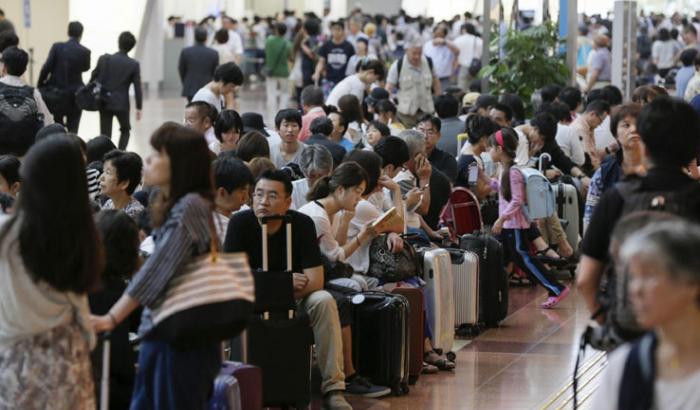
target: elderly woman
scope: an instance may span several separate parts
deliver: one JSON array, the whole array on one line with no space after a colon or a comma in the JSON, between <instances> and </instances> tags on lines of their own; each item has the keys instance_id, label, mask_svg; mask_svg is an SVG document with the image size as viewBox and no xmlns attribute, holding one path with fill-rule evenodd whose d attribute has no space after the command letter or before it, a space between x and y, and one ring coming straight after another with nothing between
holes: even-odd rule
<instances>
[{"instance_id":1,"label":"elderly woman","mask_svg":"<svg viewBox=\"0 0 700 410\"><path fill-rule=\"evenodd\" d=\"M321 178L330 175L333 170L333 159L329 151L324 147L320 145L309 145L304 147L300 155L299 164L302 172L306 178L293 181L292 200L292 204L291 208L297 210L307 203L307 194L316 181Z\"/></svg>"},{"instance_id":2,"label":"elderly woman","mask_svg":"<svg viewBox=\"0 0 700 410\"><path fill-rule=\"evenodd\" d=\"M627 266L629 273L628 290L637 320L641 327L652 330L633 343L621 346L610 355L606 373L597 392L592 409L700 409L700 352L697 347L700 343L700 253L696 252L700 245L700 226L678 219L652 223L628 237L621 246L620 255L622 263Z\"/></svg>"}]
</instances>

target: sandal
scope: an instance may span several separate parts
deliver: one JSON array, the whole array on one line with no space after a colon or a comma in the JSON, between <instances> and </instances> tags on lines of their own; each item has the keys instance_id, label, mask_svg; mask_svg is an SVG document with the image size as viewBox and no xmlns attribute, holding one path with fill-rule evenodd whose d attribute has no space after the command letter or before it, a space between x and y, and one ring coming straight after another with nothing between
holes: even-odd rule
<instances>
[{"instance_id":1,"label":"sandal","mask_svg":"<svg viewBox=\"0 0 700 410\"><path fill-rule=\"evenodd\" d=\"M557 305L559 303L565 298L568 296L569 292L569 287L565 287L558 296L550 296L541 306L542 308L547 309L551 309Z\"/></svg>"},{"instance_id":2,"label":"sandal","mask_svg":"<svg viewBox=\"0 0 700 410\"><path fill-rule=\"evenodd\" d=\"M454 362L450 361L443 357L441 357L434 351L430 351L425 353L424 360L427 364L432 365L436 367L440 370L447 371L453 370L456 366Z\"/></svg>"}]
</instances>

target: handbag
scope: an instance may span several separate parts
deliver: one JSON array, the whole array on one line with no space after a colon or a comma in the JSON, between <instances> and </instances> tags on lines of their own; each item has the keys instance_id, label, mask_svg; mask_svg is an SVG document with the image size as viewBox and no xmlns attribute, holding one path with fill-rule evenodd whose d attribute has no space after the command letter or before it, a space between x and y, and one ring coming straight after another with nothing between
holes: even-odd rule
<instances>
[{"instance_id":1,"label":"handbag","mask_svg":"<svg viewBox=\"0 0 700 410\"><path fill-rule=\"evenodd\" d=\"M62 113L62 110L69 101L68 101L71 96L69 91L54 85L45 85L37 87L47 107L52 114Z\"/></svg>"},{"instance_id":2,"label":"handbag","mask_svg":"<svg viewBox=\"0 0 700 410\"><path fill-rule=\"evenodd\" d=\"M388 236L386 234L375 237L370 245L370 266L366 275L380 279L383 283L394 282L399 282L415 276L422 276L422 266L413 246L404 240L403 250L398 253L394 253L389 249Z\"/></svg>"},{"instance_id":3,"label":"handbag","mask_svg":"<svg viewBox=\"0 0 700 410\"><path fill-rule=\"evenodd\" d=\"M110 94L103 86L105 76L109 66L109 55L105 54L104 58L104 67L100 73L99 79L94 79L87 84L78 88L75 93L76 104L81 110L92 111L98 111L104 108L106 101Z\"/></svg>"},{"instance_id":4,"label":"handbag","mask_svg":"<svg viewBox=\"0 0 700 410\"><path fill-rule=\"evenodd\" d=\"M154 328L149 336L180 346L189 346L227 340L236 336L244 329L253 310L254 297L254 282L246 253L218 253L216 230L210 215L210 232L211 244L209 253L196 258L185 266L182 273L170 280L165 292L162 303L152 310Z\"/></svg>"},{"instance_id":5,"label":"handbag","mask_svg":"<svg viewBox=\"0 0 700 410\"><path fill-rule=\"evenodd\" d=\"M473 77L477 77L482 67L482 63L480 58L474 57L470 63L468 70L469 74ZM473 50L475 53L476 49L476 37L474 37Z\"/></svg>"}]
</instances>

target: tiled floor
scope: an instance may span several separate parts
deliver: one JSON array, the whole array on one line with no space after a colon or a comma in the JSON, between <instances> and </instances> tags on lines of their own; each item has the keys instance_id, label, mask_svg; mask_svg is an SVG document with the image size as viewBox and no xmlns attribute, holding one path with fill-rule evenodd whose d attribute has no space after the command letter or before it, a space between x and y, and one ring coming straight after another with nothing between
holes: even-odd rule
<instances>
[{"instance_id":1,"label":"tiled floor","mask_svg":"<svg viewBox=\"0 0 700 410\"><path fill-rule=\"evenodd\" d=\"M570 383L578 346L578 340L587 320L586 309L574 290L557 309L546 311L538 306L546 297L543 288L512 288L510 294L510 314L500 327L487 330L471 341L459 340L457 344L457 369L453 372L422 376L408 395L377 400L350 398L355 409L468 409L493 410L540 409L549 401L557 402L552 408L556 408L566 401L570 391L555 398L556 394ZM144 119L140 122L133 122L132 137L128 149L143 155L150 151L148 140L153 130L165 121L182 121L185 100L174 95L159 99L153 94L144 101ZM266 113L263 89L259 87L242 91L239 100L241 112L252 111L263 113L267 125L273 126L272 113ZM99 129L97 113L84 113L80 134L85 140L97 136ZM584 362L591 364L597 355L590 351ZM589 378L601 367L599 362L590 373ZM118 130L115 123L114 138L116 143ZM595 379L588 389L595 386ZM312 407L319 408L316 401Z\"/></svg>"}]
</instances>

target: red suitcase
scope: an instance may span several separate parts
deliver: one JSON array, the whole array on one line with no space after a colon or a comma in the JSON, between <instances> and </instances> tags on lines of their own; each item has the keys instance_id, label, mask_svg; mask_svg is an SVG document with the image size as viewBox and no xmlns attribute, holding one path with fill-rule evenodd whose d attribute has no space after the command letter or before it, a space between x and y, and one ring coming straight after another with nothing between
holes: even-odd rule
<instances>
[{"instance_id":1,"label":"red suitcase","mask_svg":"<svg viewBox=\"0 0 700 410\"><path fill-rule=\"evenodd\" d=\"M409 306L409 380L410 385L415 384L421 374L424 354L424 317L425 319L423 292L420 288L398 287L392 290L392 293L402 295L408 300Z\"/></svg>"}]
</instances>

